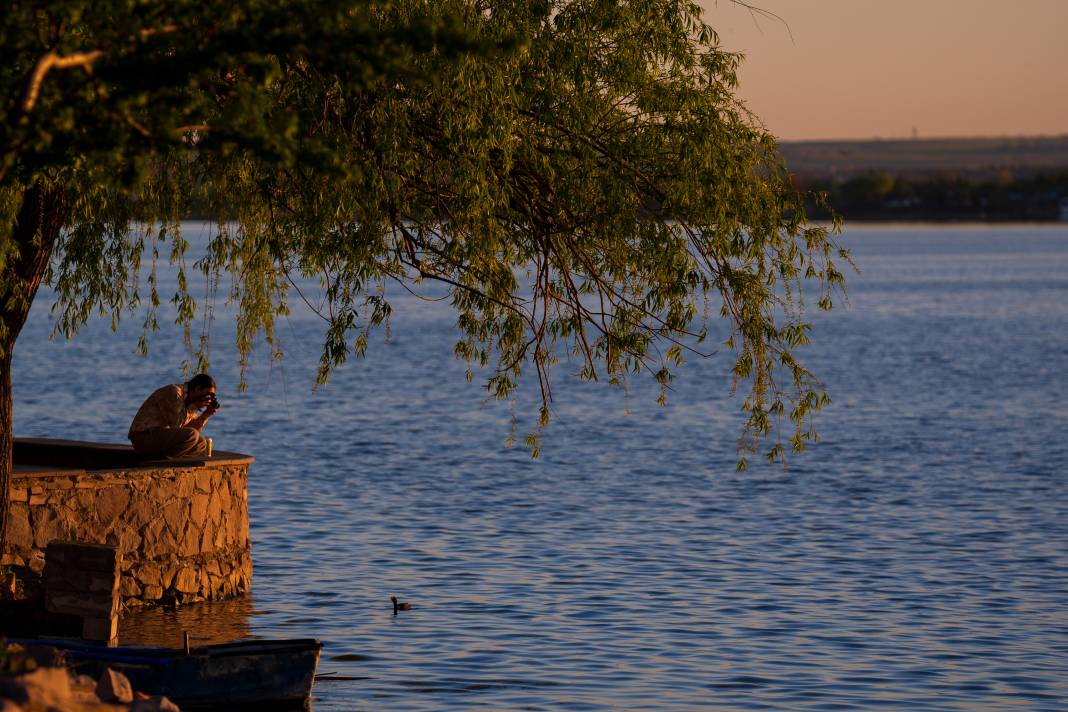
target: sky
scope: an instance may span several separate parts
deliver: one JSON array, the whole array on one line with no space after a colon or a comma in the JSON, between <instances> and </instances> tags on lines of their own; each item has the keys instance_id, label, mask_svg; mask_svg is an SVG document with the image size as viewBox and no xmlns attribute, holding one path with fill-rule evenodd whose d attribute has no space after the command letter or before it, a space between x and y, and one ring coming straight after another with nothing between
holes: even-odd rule
<instances>
[{"instance_id":1,"label":"sky","mask_svg":"<svg viewBox=\"0 0 1068 712\"><path fill-rule=\"evenodd\" d=\"M774 135L784 140L849 139L1068 134L1068 0L748 0L749 4L782 18L760 16L728 0L699 0L705 11L705 20L718 32L723 48L747 55L740 71L740 95Z\"/></svg>"}]
</instances>

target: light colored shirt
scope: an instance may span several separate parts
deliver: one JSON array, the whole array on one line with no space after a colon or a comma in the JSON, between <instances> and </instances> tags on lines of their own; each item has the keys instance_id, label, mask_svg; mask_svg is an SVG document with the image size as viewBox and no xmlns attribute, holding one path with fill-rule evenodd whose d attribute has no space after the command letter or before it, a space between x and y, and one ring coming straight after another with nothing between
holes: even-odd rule
<instances>
[{"instance_id":1,"label":"light colored shirt","mask_svg":"<svg viewBox=\"0 0 1068 712\"><path fill-rule=\"evenodd\" d=\"M129 433L143 431L153 427L172 428L185 427L198 417L198 412L194 409L186 406L185 397L185 387L181 384L171 384L158 389L149 396L138 410L130 426Z\"/></svg>"}]
</instances>

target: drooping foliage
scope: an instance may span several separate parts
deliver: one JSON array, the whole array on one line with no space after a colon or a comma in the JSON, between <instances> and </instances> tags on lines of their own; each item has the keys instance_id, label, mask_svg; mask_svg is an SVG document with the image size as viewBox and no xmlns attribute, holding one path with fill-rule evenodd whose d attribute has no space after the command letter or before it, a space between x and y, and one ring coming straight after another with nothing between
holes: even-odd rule
<instances>
[{"instance_id":1,"label":"drooping foliage","mask_svg":"<svg viewBox=\"0 0 1068 712\"><path fill-rule=\"evenodd\" d=\"M93 314L140 314L151 332L161 299L144 258L181 260L186 249L179 220L193 211L219 221L205 258L195 266L225 285L238 308L238 345L244 358L260 341L275 351L274 324L294 299L306 299L325 319L320 378L368 346L368 333L391 313L381 285L399 282L418 293L433 282L446 290L457 315L457 350L496 398L510 398L528 368L538 376L542 426L549 420L556 361L564 355L579 363L578 377L616 382L645 373L666 388L686 354L700 353L710 317L730 324L733 371L748 415L742 449L751 452L781 419L791 423L795 450L812 437L811 416L827 395L794 355L809 333L802 290L827 310L848 259L826 227L807 224L802 197L791 190L772 138L735 98L737 56L723 50L695 4L684 0L401 1L390 3L340 2L139 3L135 2L20 3L1 24L5 126L0 134L0 263L5 301L33 299L9 274L25 246L18 238L19 213L30 196L60 194L63 230L56 234L49 278L57 294L58 329L69 336ZM174 302L187 329L200 308L182 277ZM295 286L318 276L322 293L312 300ZM782 459L784 445L776 438L766 455ZM0 347L10 350L15 337L0 331ZM37 82L44 57L57 57ZM538 432L527 439L537 453Z\"/></svg>"}]
</instances>

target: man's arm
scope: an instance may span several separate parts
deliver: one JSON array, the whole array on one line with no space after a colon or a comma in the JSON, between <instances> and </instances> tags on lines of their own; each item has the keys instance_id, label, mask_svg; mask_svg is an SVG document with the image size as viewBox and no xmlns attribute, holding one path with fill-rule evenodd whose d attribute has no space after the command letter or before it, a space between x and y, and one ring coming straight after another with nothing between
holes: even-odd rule
<instances>
[{"instance_id":1,"label":"man's arm","mask_svg":"<svg viewBox=\"0 0 1068 712\"><path fill-rule=\"evenodd\" d=\"M199 415L188 423L187 427L191 427L200 432L210 418L212 416L217 412L218 408L213 405L208 405Z\"/></svg>"}]
</instances>

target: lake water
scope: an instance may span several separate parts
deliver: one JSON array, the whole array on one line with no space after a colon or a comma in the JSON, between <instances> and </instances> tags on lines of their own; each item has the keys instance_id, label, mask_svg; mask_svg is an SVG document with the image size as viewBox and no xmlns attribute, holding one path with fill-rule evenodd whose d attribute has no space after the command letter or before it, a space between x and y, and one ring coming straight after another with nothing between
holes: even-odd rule
<instances>
[{"instance_id":1,"label":"lake water","mask_svg":"<svg viewBox=\"0 0 1068 712\"><path fill-rule=\"evenodd\" d=\"M504 445L511 417L508 403L489 403L452 358L452 318L446 306L418 303L396 288L390 338L381 332L364 360L349 362L324 389L311 390L322 323L300 311L280 327L288 357L281 365L253 364L249 393L237 394L231 323L223 313L213 331L222 410L208 428L218 448L253 453L249 498L256 571L251 598L129 615L123 620L123 640L178 644L182 628L201 638L319 636L325 645L314 697L314 710L565 709L1068 710L1068 229L1059 226L850 228L844 237L863 272L850 280L851 307L820 317L805 359L823 378L835 402L818 420L824 441L792 460L789 472L763 464L735 474L739 401L728 399L728 353L685 365L665 408L655 406L655 390L637 382L627 393L574 381L558 368L556 412L539 461ZM17 346L14 371L16 434L121 442L140 400L158 385L175 381L186 349L174 334L158 334L149 360L133 354L141 319L127 319L116 333L97 320L72 342L49 342L48 295L43 293ZM532 394L517 404L521 436L535 408ZM389 595L413 602L415 609L393 617Z\"/></svg>"}]
</instances>

